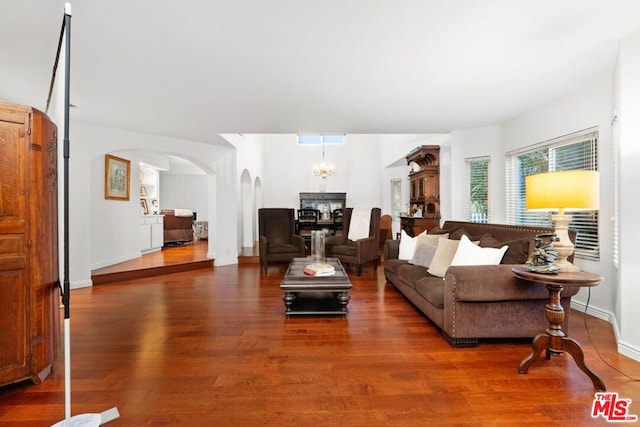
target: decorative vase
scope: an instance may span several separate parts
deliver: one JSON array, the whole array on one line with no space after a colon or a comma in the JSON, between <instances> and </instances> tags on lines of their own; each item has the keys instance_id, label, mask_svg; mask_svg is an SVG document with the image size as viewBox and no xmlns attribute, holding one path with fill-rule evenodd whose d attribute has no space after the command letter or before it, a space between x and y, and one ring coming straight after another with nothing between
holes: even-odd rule
<instances>
[{"instance_id":1,"label":"decorative vase","mask_svg":"<svg viewBox=\"0 0 640 427\"><path fill-rule=\"evenodd\" d=\"M321 230L312 230L311 233L311 257L313 262L325 262L325 232Z\"/></svg>"}]
</instances>

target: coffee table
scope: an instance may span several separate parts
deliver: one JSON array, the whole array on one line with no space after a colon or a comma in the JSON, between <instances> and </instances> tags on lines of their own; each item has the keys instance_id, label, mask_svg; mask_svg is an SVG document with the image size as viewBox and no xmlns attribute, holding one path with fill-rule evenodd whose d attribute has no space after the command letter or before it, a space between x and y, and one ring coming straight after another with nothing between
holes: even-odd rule
<instances>
[{"instance_id":1,"label":"coffee table","mask_svg":"<svg viewBox=\"0 0 640 427\"><path fill-rule=\"evenodd\" d=\"M304 267L313 262L311 258L295 258L291 261L280 286L284 293L283 298L286 315L346 315L348 311L347 306L350 299L349 291L351 290L352 285L346 272L338 258L327 258L325 262L335 267L335 274L330 276L314 276L306 275L303 271Z\"/></svg>"}]
</instances>

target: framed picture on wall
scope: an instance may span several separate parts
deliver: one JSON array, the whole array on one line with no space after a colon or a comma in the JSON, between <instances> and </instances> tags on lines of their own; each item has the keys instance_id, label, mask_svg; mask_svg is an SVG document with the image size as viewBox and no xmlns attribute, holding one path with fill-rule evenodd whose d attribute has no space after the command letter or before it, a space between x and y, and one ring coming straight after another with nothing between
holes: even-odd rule
<instances>
[{"instance_id":1,"label":"framed picture on wall","mask_svg":"<svg viewBox=\"0 0 640 427\"><path fill-rule=\"evenodd\" d=\"M131 161L108 154L105 157L105 199L129 201L130 197L130 162Z\"/></svg>"}]
</instances>

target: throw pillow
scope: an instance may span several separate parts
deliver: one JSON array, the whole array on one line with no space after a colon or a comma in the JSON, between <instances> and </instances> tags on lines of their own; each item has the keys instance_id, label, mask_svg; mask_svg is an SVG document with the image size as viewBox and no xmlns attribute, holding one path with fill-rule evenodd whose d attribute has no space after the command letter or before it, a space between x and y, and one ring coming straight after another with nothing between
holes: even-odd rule
<instances>
[{"instance_id":1,"label":"throw pillow","mask_svg":"<svg viewBox=\"0 0 640 427\"><path fill-rule=\"evenodd\" d=\"M441 239L446 239L450 238L448 233L442 234L434 234L436 235L422 233L416 237L417 239L416 247L422 243L426 243L431 245L435 247L435 245L436 247Z\"/></svg>"},{"instance_id":2,"label":"throw pillow","mask_svg":"<svg viewBox=\"0 0 640 427\"><path fill-rule=\"evenodd\" d=\"M493 237L481 238L479 244L482 247L487 247L498 248L506 245L508 248L500 264L525 264L529 255L530 241L523 239L504 242L499 242Z\"/></svg>"},{"instance_id":3,"label":"throw pillow","mask_svg":"<svg viewBox=\"0 0 640 427\"><path fill-rule=\"evenodd\" d=\"M451 266L482 265L498 265L509 247L505 245L500 248L483 248L475 244L465 235L460 239L460 243L454 256L451 262Z\"/></svg>"},{"instance_id":4,"label":"throw pillow","mask_svg":"<svg viewBox=\"0 0 640 427\"><path fill-rule=\"evenodd\" d=\"M399 252L398 259L403 260L410 260L413 256L415 249L418 237L423 234L427 234L424 232L419 235L415 237L410 236L403 230L401 230L401 236L399 248Z\"/></svg>"},{"instance_id":5,"label":"throw pillow","mask_svg":"<svg viewBox=\"0 0 640 427\"><path fill-rule=\"evenodd\" d=\"M437 249L437 245L433 245L423 239L419 238L416 246L413 257L408 261L411 264L418 265L427 268L429 268L434 256Z\"/></svg>"},{"instance_id":6,"label":"throw pillow","mask_svg":"<svg viewBox=\"0 0 640 427\"><path fill-rule=\"evenodd\" d=\"M432 261L429 267L428 271L431 275L439 277L444 277L446 271L449 267L457 250L460 240L441 239L439 242Z\"/></svg>"}]
</instances>

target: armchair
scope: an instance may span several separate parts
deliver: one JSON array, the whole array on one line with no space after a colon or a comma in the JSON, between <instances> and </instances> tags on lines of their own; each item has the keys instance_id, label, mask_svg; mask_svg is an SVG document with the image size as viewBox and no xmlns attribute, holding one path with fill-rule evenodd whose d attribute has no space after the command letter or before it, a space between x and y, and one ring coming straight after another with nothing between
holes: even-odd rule
<instances>
[{"instance_id":1,"label":"armchair","mask_svg":"<svg viewBox=\"0 0 640 427\"><path fill-rule=\"evenodd\" d=\"M369 236L355 241L348 238L352 218L353 208L346 208L343 212L343 234L326 238L325 249L326 257L338 257L343 264L354 264L356 267L356 274L360 277L363 264L373 262L374 270L377 268L379 257L379 245L381 209L377 208L371 209L371 213L369 227Z\"/></svg>"},{"instance_id":2,"label":"armchair","mask_svg":"<svg viewBox=\"0 0 640 427\"><path fill-rule=\"evenodd\" d=\"M305 247L303 238L295 234L296 223L294 217L294 210L286 208L263 208L258 210L259 222L259 254L261 267L266 275L269 262L287 262L296 257L305 257Z\"/></svg>"}]
</instances>

